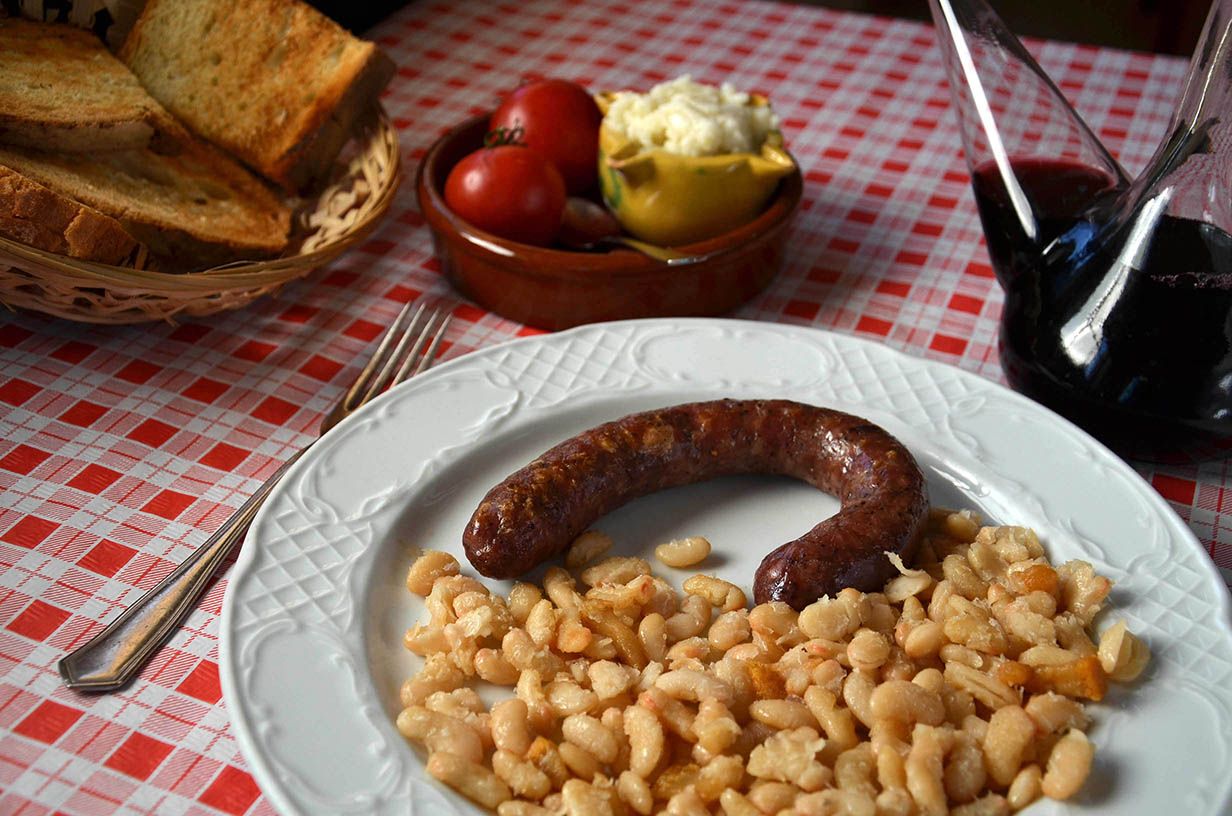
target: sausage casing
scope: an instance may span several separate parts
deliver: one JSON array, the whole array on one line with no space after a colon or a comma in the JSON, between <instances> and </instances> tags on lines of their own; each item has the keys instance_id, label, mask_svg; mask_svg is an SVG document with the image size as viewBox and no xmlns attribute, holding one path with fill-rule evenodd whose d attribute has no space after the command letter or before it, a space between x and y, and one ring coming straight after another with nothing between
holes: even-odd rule
<instances>
[{"instance_id":1,"label":"sausage casing","mask_svg":"<svg viewBox=\"0 0 1232 816\"><path fill-rule=\"evenodd\" d=\"M834 594L846 586L875 592L897 571L884 553L892 552L909 561L929 507L925 479L910 452L890 434L867 420L850 414L785 400L721 400L686 404L630 415L594 428L562 442L494 487L483 499L464 530L463 543L470 562L483 576L512 579L566 550L574 538L603 516L634 498L664 489L733 474L779 474L800 479L839 498L842 509L796 540L784 544L766 555L755 575L754 592L757 603L780 599L799 609L826 594Z\"/></svg>"}]
</instances>

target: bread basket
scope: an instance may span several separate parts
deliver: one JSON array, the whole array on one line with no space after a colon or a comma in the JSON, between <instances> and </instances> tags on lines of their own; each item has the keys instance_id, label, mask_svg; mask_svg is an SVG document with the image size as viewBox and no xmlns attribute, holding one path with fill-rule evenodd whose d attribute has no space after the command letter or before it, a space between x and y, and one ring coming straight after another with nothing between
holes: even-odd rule
<instances>
[{"instance_id":1,"label":"bread basket","mask_svg":"<svg viewBox=\"0 0 1232 816\"><path fill-rule=\"evenodd\" d=\"M333 181L315 197L304 200L293 215L288 250L280 257L268 260L236 262L200 272L177 273L107 265L51 253L0 237L0 303L11 308L29 309L72 320L104 324L129 324L207 315L244 306L323 265L371 233L391 206L401 179L400 155L396 131L382 107L362 118L338 160Z\"/></svg>"}]
</instances>

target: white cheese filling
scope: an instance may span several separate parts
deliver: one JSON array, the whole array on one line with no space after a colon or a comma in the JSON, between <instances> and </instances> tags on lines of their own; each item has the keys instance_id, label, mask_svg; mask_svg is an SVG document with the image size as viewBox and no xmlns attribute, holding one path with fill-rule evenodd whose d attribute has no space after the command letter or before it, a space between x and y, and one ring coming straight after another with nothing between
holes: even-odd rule
<instances>
[{"instance_id":1,"label":"white cheese filling","mask_svg":"<svg viewBox=\"0 0 1232 816\"><path fill-rule=\"evenodd\" d=\"M751 106L749 94L738 91L728 83L716 87L693 82L689 74L655 86L645 94L628 91L615 93L603 123L615 134L621 135L638 144L642 150L658 148L676 154L695 157L735 153L759 152L767 134L779 125L768 105Z\"/></svg>"}]
</instances>

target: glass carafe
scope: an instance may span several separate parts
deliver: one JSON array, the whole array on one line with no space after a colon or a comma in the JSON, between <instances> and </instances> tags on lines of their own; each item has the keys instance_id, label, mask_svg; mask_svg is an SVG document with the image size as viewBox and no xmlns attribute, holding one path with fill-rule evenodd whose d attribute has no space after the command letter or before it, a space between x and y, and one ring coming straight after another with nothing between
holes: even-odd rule
<instances>
[{"instance_id":1,"label":"glass carafe","mask_svg":"<svg viewBox=\"0 0 1232 816\"><path fill-rule=\"evenodd\" d=\"M1232 147L1232 0L1215 0L1167 134L1145 170L1131 181L1021 44L983 0L929 0L955 101L989 254L1005 296L1000 335L1000 358L1011 385L1117 445L1208 435L1232 437Z\"/></svg>"}]
</instances>

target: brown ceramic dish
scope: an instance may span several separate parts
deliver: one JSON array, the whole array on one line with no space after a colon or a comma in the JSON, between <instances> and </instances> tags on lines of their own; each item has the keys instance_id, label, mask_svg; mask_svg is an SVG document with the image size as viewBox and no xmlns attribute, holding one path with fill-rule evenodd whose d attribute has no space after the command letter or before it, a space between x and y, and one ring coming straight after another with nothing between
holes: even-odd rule
<instances>
[{"instance_id":1,"label":"brown ceramic dish","mask_svg":"<svg viewBox=\"0 0 1232 816\"><path fill-rule=\"evenodd\" d=\"M722 236L677 249L697 259L669 266L631 250L619 248L604 252L586 252L531 246L504 239L470 225L447 208L443 195L445 180L456 162L481 146L488 117L475 117L447 133L432 146L419 166L417 181L418 201L433 235L435 250L447 278L465 295L501 316L543 329L557 330L591 322L657 316L711 316L725 313L752 298L768 284L781 266L787 229L801 198L802 181L798 170L784 179L766 209L753 221Z\"/></svg>"}]
</instances>

